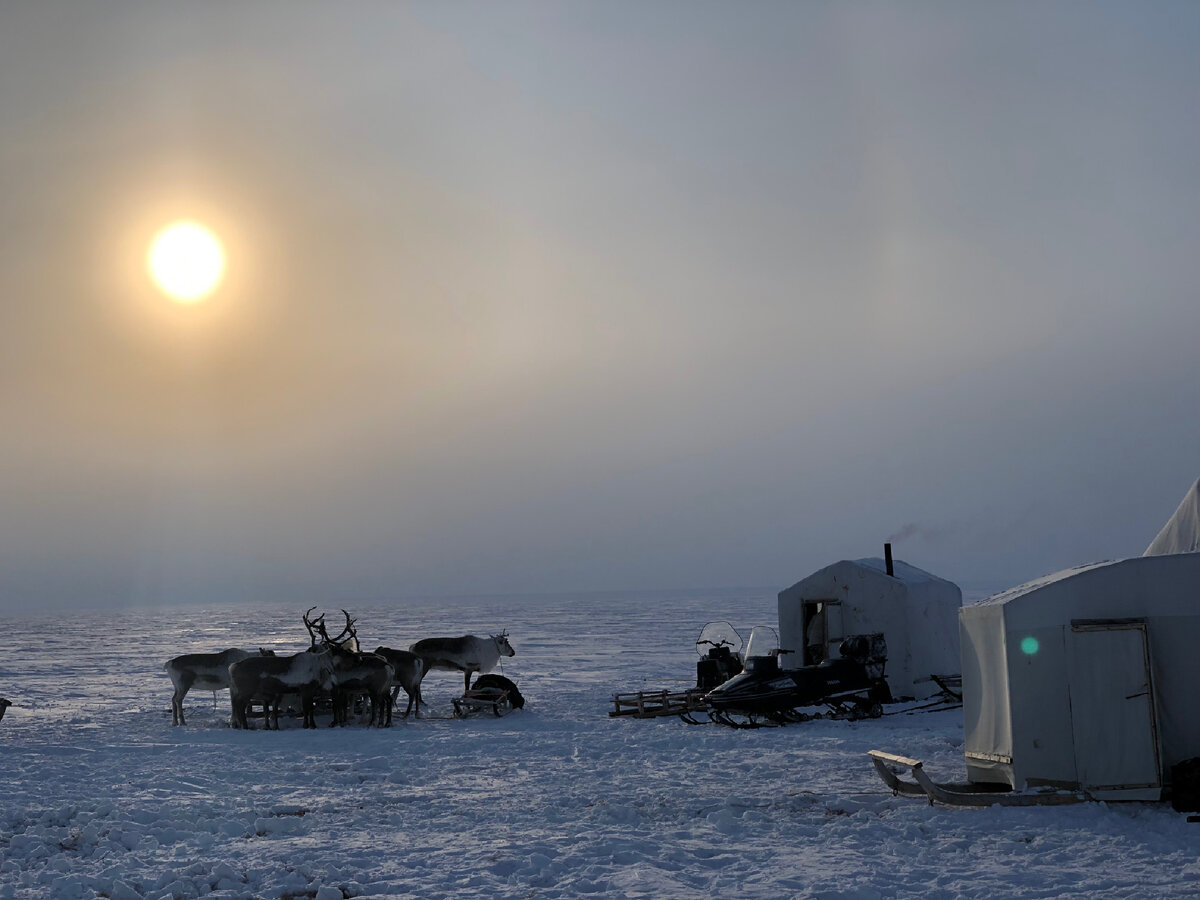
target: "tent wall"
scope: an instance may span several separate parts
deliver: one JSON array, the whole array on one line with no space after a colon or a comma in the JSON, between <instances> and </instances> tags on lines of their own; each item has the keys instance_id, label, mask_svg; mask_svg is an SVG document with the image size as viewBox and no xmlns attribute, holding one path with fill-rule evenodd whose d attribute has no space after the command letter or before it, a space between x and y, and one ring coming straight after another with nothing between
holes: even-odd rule
<instances>
[{"instance_id":1,"label":"tent wall","mask_svg":"<svg viewBox=\"0 0 1200 900\"><path fill-rule=\"evenodd\" d=\"M1072 728L1070 684L1067 661L1068 629L1061 624L1020 627L1009 620L1006 628L1005 657L1010 704L1013 787L1019 789L1026 785L1053 784L1071 788L1078 784Z\"/></svg>"},{"instance_id":2,"label":"tent wall","mask_svg":"<svg viewBox=\"0 0 1200 900\"><path fill-rule=\"evenodd\" d=\"M959 644L958 613L962 606L962 591L951 582L931 577L928 581L910 583L907 606L908 669L914 679L928 678L931 674L942 675L954 675L962 672ZM925 696L935 691L927 682L915 683L913 689L904 693Z\"/></svg>"}]
</instances>

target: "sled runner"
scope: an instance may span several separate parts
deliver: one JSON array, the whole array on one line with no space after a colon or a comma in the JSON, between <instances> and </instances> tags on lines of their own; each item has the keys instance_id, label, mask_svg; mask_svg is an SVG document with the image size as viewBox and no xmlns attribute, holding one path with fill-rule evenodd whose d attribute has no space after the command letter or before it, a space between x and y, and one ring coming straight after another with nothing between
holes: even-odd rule
<instances>
[{"instance_id":1,"label":"sled runner","mask_svg":"<svg viewBox=\"0 0 1200 900\"><path fill-rule=\"evenodd\" d=\"M482 688L473 688L467 691L460 697L453 699L455 717L463 718L475 713L490 711L497 717L505 716L513 710L514 706L508 690L496 687L486 687Z\"/></svg>"},{"instance_id":2,"label":"sled runner","mask_svg":"<svg viewBox=\"0 0 1200 900\"><path fill-rule=\"evenodd\" d=\"M925 797L932 806L935 801L948 805L981 807L995 805L1016 806L1061 805L1085 802L1091 799L1086 794L1052 789L1023 792L1011 792L1006 785L935 783L925 772L921 761L872 749L868 754L882 780L897 795ZM893 771L893 766L909 770L916 783L903 780Z\"/></svg>"},{"instance_id":3,"label":"sled runner","mask_svg":"<svg viewBox=\"0 0 1200 900\"><path fill-rule=\"evenodd\" d=\"M485 688L477 690L473 689L465 692L461 697L452 699L456 717L462 718L474 713L490 710L495 716L500 717L508 714L513 708L507 691L499 688Z\"/></svg>"}]
</instances>

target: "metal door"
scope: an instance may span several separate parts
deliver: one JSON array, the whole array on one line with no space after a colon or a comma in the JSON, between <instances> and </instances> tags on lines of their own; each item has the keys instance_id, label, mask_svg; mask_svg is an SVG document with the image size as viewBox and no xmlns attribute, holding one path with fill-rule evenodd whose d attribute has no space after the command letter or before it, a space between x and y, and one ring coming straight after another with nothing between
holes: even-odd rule
<instances>
[{"instance_id":1,"label":"metal door","mask_svg":"<svg viewBox=\"0 0 1200 900\"><path fill-rule=\"evenodd\" d=\"M1160 799L1161 773L1154 699L1145 622L1140 620L1073 621L1067 643L1072 725L1077 773L1081 786L1095 796L1113 799Z\"/></svg>"}]
</instances>

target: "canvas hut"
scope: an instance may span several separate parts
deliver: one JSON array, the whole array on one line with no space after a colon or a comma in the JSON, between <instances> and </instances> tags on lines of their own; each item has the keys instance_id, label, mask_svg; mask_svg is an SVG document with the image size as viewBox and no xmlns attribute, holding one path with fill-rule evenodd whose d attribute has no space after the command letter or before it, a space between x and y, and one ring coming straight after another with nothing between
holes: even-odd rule
<instances>
[{"instance_id":1,"label":"canvas hut","mask_svg":"<svg viewBox=\"0 0 1200 900\"><path fill-rule=\"evenodd\" d=\"M926 697L940 690L930 676L951 676L959 674L957 615L962 602L960 589L952 583L899 560L893 561L889 557L837 561L777 594L781 647L790 651L779 658L782 668L797 668L837 657L841 640L850 635L883 632L887 645L886 679L894 697Z\"/></svg>"},{"instance_id":2,"label":"canvas hut","mask_svg":"<svg viewBox=\"0 0 1200 900\"><path fill-rule=\"evenodd\" d=\"M1098 799L1157 800L1174 764L1200 755L1200 716L1196 715L1196 690L1200 678L1200 553L1142 557L1089 565L1061 572L963 607L960 614L966 765L971 782L1004 783L1015 789L1044 785L1086 790Z\"/></svg>"}]
</instances>

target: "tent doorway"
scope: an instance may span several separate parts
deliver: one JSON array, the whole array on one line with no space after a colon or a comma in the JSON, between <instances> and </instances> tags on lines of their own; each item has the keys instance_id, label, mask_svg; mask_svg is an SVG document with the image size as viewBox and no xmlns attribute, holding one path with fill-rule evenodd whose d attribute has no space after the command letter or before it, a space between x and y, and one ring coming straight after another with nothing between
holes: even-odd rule
<instances>
[{"instance_id":1,"label":"tent doorway","mask_svg":"<svg viewBox=\"0 0 1200 900\"><path fill-rule=\"evenodd\" d=\"M830 658L830 647L839 643L844 638L840 601L826 599L824 600L806 600L802 602L804 644L801 657L801 665L816 665Z\"/></svg>"},{"instance_id":2,"label":"tent doorway","mask_svg":"<svg viewBox=\"0 0 1200 900\"><path fill-rule=\"evenodd\" d=\"M1071 713L1077 772L1081 786L1099 799L1158 800L1161 795L1161 764L1145 620L1074 620L1067 638Z\"/></svg>"}]
</instances>

